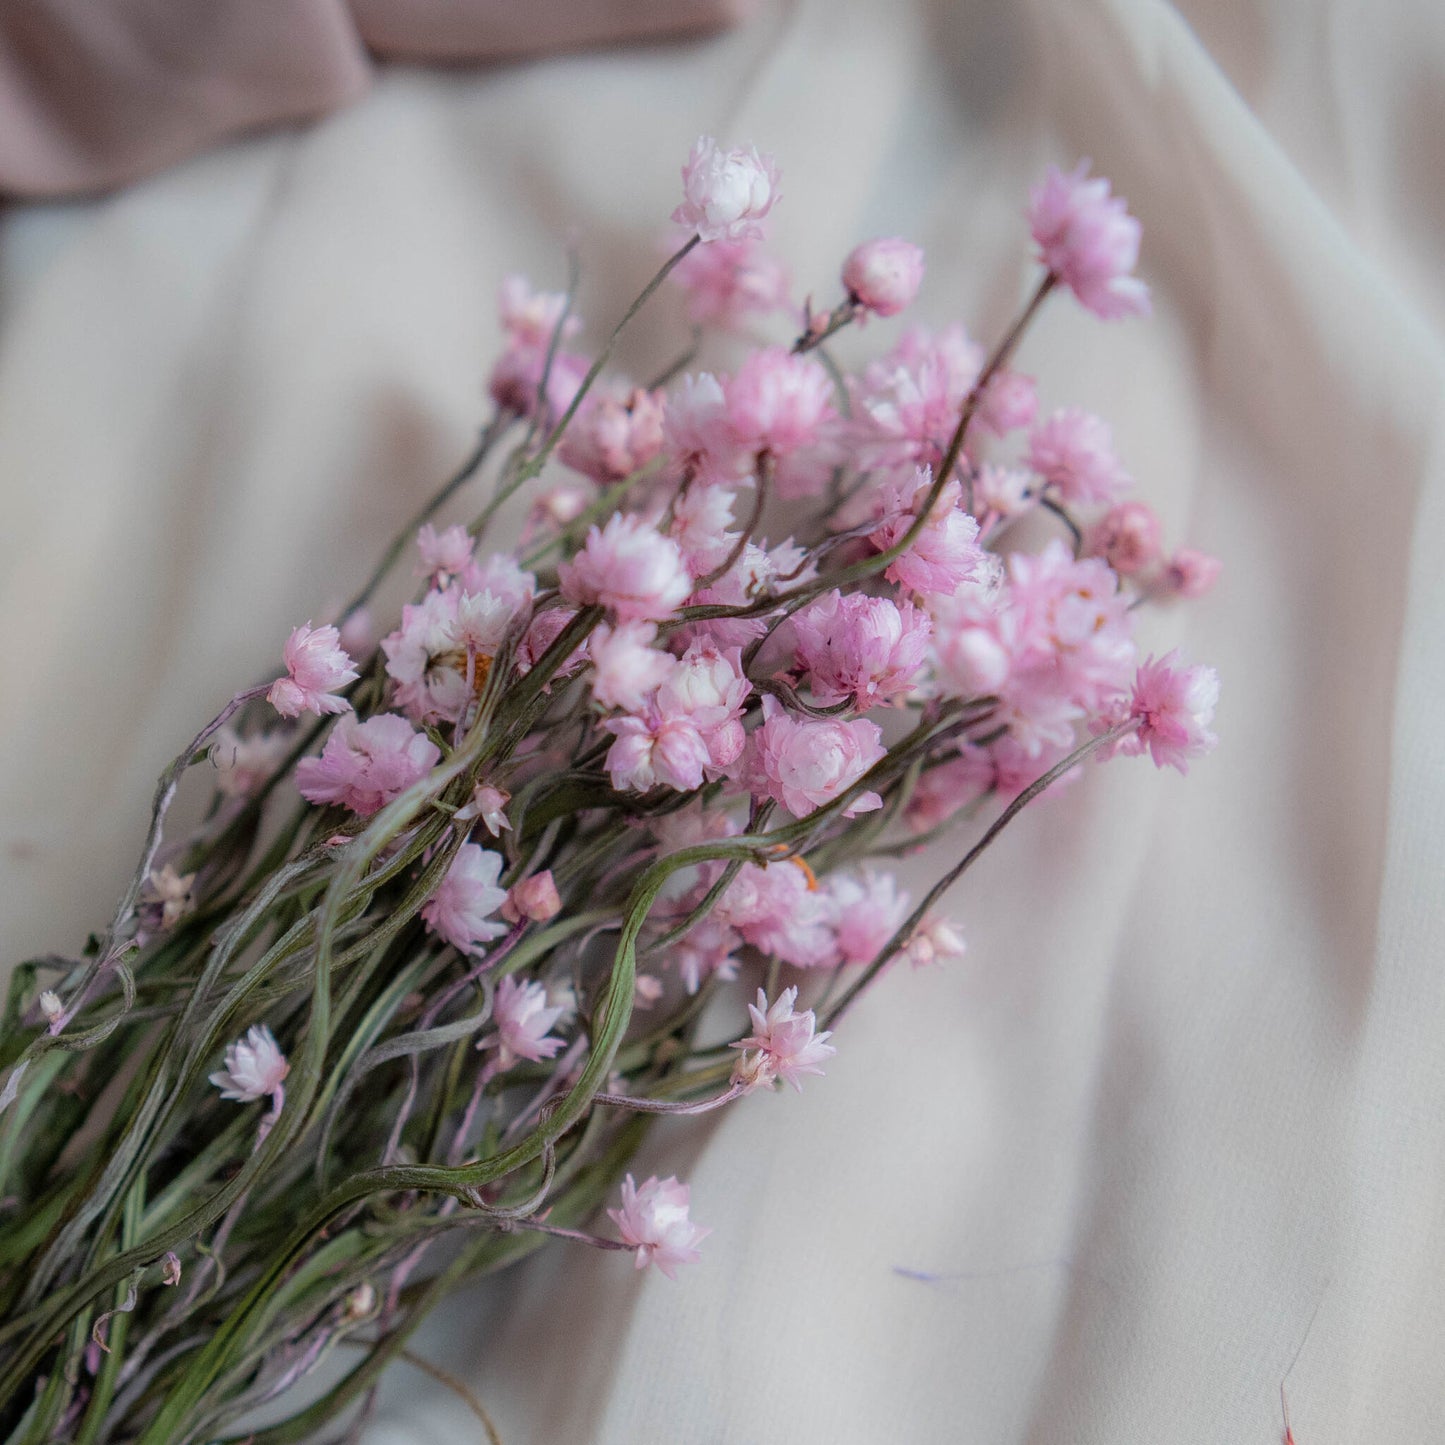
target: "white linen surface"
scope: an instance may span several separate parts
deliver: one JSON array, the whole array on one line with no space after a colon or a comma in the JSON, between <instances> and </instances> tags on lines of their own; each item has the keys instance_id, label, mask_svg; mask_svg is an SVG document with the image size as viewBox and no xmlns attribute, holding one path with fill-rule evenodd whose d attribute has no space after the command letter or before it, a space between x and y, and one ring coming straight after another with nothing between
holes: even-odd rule
<instances>
[{"instance_id":1,"label":"white linen surface","mask_svg":"<svg viewBox=\"0 0 1445 1445\"><path fill-rule=\"evenodd\" d=\"M0 728L4 954L74 947L104 919L136 855L154 775L229 693L274 669L287 628L334 605L468 443L497 332L491 295L510 268L557 285L575 234L594 336L647 274L687 147L701 130L773 149L786 174L773 234L804 290L826 301L844 251L869 234L903 233L928 248L920 319L996 334L1029 280L1021 204L1044 163L1090 155L1141 216L1156 319L1107 327L1056 300L1021 353L1048 403L1099 409L1171 536L1221 553L1228 569L1213 598L1145 623L1152 646L1182 645L1222 673L1221 748L1186 780L1118 762L1025 816L953 898L971 946L961 967L889 978L847 1022L826 1079L653 1133L644 1167L690 1178L706 1256L675 1284L568 1245L451 1303L417 1347L473 1384L510 1445L665 1442L1268 1442L1281 1438L1278 1385L1287 1368L1298 1445L1445 1439L1445 612L1441 324L1445 324L1445 10L1430 0L1017 0L804 0L703 45L613 52L481 72L392 71L365 102L313 128L240 143L93 204L11 208L0 226L0 600L7 623ZM467 1441L478 1428L455 1399L401 1365L366 1440L375 1445ZM678 346L681 323L661 312L638 325L625 358L643 375Z\"/></svg>"}]
</instances>

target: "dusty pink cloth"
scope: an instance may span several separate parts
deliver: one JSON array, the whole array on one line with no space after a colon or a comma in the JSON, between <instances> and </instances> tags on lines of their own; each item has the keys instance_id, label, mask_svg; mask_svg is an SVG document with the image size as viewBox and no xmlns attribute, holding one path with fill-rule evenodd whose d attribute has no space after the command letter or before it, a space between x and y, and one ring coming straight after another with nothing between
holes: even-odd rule
<instances>
[{"instance_id":1,"label":"dusty pink cloth","mask_svg":"<svg viewBox=\"0 0 1445 1445\"><path fill-rule=\"evenodd\" d=\"M416 60L474 61L701 32L734 23L751 7L750 0L364 0L207 0L201 5L170 0L29 0L0 9L0 192L33 197L90 192L128 183L244 129L316 117L358 98L368 88L374 57Z\"/></svg>"}]
</instances>

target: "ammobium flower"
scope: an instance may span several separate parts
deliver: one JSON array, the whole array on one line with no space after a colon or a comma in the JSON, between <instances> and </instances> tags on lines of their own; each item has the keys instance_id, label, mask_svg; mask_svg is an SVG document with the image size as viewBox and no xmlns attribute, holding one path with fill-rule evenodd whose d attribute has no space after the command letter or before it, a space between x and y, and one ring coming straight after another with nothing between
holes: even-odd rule
<instances>
[{"instance_id":1,"label":"ammobium flower","mask_svg":"<svg viewBox=\"0 0 1445 1445\"><path fill-rule=\"evenodd\" d=\"M278 1114L284 1101L283 1083L289 1072L289 1064L267 1025L253 1025L243 1037L225 1048L224 1069L209 1076L209 1081L221 1090L221 1098L241 1102L253 1102L269 1096L273 1098L273 1111Z\"/></svg>"},{"instance_id":2,"label":"ammobium flower","mask_svg":"<svg viewBox=\"0 0 1445 1445\"><path fill-rule=\"evenodd\" d=\"M697 234L704 242L745 239L762 236L761 222L778 198L779 171L772 157L761 155L755 147L722 151L712 137L699 137L682 171L684 201L672 212L672 220Z\"/></svg>"},{"instance_id":3,"label":"ammobium flower","mask_svg":"<svg viewBox=\"0 0 1445 1445\"><path fill-rule=\"evenodd\" d=\"M460 848L441 884L420 912L426 927L464 953L475 953L479 944L495 939L507 931L505 924L492 919L507 898L507 891L497 886L503 862L501 855L468 842Z\"/></svg>"},{"instance_id":4,"label":"ammobium flower","mask_svg":"<svg viewBox=\"0 0 1445 1445\"><path fill-rule=\"evenodd\" d=\"M749 1004L748 1008L754 1032L730 1047L743 1051L733 1071L733 1080L750 1090L782 1079L801 1093L800 1076L808 1074L822 1075L821 1062L837 1051L828 1042L831 1032L815 1033L815 1015L811 1009L799 1013L794 1010L798 989L790 986L770 1007L764 990L758 989L756 1004Z\"/></svg>"},{"instance_id":5,"label":"ammobium flower","mask_svg":"<svg viewBox=\"0 0 1445 1445\"><path fill-rule=\"evenodd\" d=\"M637 516L615 513L602 529L592 526L583 550L571 561L558 568L563 598L575 605L599 603L610 610L620 622L666 620L687 598L693 587L677 542L663 536Z\"/></svg>"},{"instance_id":6,"label":"ammobium flower","mask_svg":"<svg viewBox=\"0 0 1445 1445\"><path fill-rule=\"evenodd\" d=\"M1089 161L1084 161L1068 176L1051 166L1043 182L1033 189L1027 218L1043 264L1095 315L1107 321L1150 311L1146 284L1131 274L1137 262L1141 235L1140 223L1129 214L1122 198L1111 196L1108 179L1088 177Z\"/></svg>"},{"instance_id":7,"label":"ammobium flower","mask_svg":"<svg viewBox=\"0 0 1445 1445\"><path fill-rule=\"evenodd\" d=\"M671 1176L663 1181L652 1175L639 1187L629 1172L621 1188L622 1207L607 1209L625 1243L636 1252L636 1268L641 1269L653 1262L669 1279L675 1279L675 1269L680 1264L695 1262L701 1257L696 1245L712 1230L692 1222L689 1217L690 1188Z\"/></svg>"},{"instance_id":8,"label":"ammobium flower","mask_svg":"<svg viewBox=\"0 0 1445 1445\"><path fill-rule=\"evenodd\" d=\"M267 700L283 717L295 717L305 710L321 715L346 711L352 706L348 701L331 694L359 677L350 657L340 645L338 629L332 625L313 629L308 624L293 630L283 650L288 677L276 680L267 694Z\"/></svg>"},{"instance_id":9,"label":"ammobium flower","mask_svg":"<svg viewBox=\"0 0 1445 1445\"><path fill-rule=\"evenodd\" d=\"M852 251L844 263L842 280L852 299L865 308L882 317L892 316L906 308L916 297L924 274L924 254L921 247L897 237L878 239L861 244Z\"/></svg>"}]
</instances>

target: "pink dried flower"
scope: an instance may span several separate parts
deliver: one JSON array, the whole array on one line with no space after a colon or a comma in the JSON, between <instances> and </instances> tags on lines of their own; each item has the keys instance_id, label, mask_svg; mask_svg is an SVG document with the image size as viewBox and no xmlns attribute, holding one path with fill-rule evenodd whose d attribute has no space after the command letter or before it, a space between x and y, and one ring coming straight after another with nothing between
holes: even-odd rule
<instances>
[{"instance_id":1,"label":"pink dried flower","mask_svg":"<svg viewBox=\"0 0 1445 1445\"><path fill-rule=\"evenodd\" d=\"M1032 377L1006 369L995 374L984 391L971 427L1000 437L1033 424L1037 413L1038 402L1036 386Z\"/></svg>"},{"instance_id":2,"label":"pink dried flower","mask_svg":"<svg viewBox=\"0 0 1445 1445\"><path fill-rule=\"evenodd\" d=\"M583 550L570 562L558 567L562 596L575 605L602 604L621 621L658 621L666 619L685 601L693 587L677 542L660 534L639 517L615 513L601 530L592 526Z\"/></svg>"},{"instance_id":3,"label":"pink dried flower","mask_svg":"<svg viewBox=\"0 0 1445 1445\"><path fill-rule=\"evenodd\" d=\"M502 830L511 830L512 826L504 811L510 800L510 794L488 783L478 783L474 789L471 800L454 814L457 822L466 822L475 819L480 820L492 837L499 837Z\"/></svg>"},{"instance_id":4,"label":"pink dried flower","mask_svg":"<svg viewBox=\"0 0 1445 1445\"><path fill-rule=\"evenodd\" d=\"M664 419L664 435L666 451L679 471L705 484L739 481L750 470L751 459L737 443L729 422L728 402L723 383L710 372L684 376L679 387L669 396Z\"/></svg>"},{"instance_id":5,"label":"pink dried flower","mask_svg":"<svg viewBox=\"0 0 1445 1445\"><path fill-rule=\"evenodd\" d=\"M985 464L979 471L974 483L974 498L981 517L988 514L1007 519L1015 517L1030 509L1037 499L1032 495L1034 480L1030 473L1019 468Z\"/></svg>"},{"instance_id":6,"label":"pink dried flower","mask_svg":"<svg viewBox=\"0 0 1445 1445\"><path fill-rule=\"evenodd\" d=\"M589 637L588 652L594 669L591 681L592 694L600 706L634 712L640 710L647 696L662 684L676 666L676 659L654 646L657 629L653 622L620 622L614 628L600 623Z\"/></svg>"},{"instance_id":7,"label":"pink dried flower","mask_svg":"<svg viewBox=\"0 0 1445 1445\"><path fill-rule=\"evenodd\" d=\"M749 1004L748 1009L754 1032L730 1047L744 1051L733 1070L733 1082L748 1091L781 1080L801 1092L801 1076L823 1074L822 1062L837 1052L828 1042L832 1032L816 1033L815 1015L811 1009L798 1013L794 1008L798 991L795 986L785 989L770 1006L762 988L758 990L756 1004Z\"/></svg>"},{"instance_id":8,"label":"pink dried flower","mask_svg":"<svg viewBox=\"0 0 1445 1445\"><path fill-rule=\"evenodd\" d=\"M1213 588L1222 570L1222 563L1218 558L1198 550L1186 547L1177 549L1170 559L1165 570L1164 578L1167 588L1177 596L1189 599L1195 599L1204 596Z\"/></svg>"},{"instance_id":9,"label":"pink dried flower","mask_svg":"<svg viewBox=\"0 0 1445 1445\"><path fill-rule=\"evenodd\" d=\"M360 677L350 656L340 647L338 628L328 625L313 629L308 624L293 630L283 650L288 677L276 680L266 698L282 717L296 717L305 710L320 715L344 712L352 706L348 701L331 694Z\"/></svg>"},{"instance_id":10,"label":"pink dried flower","mask_svg":"<svg viewBox=\"0 0 1445 1445\"><path fill-rule=\"evenodd\" d=\"M420 603L403 606L401 626L382 640L381 647L387 659L386 672L396 682L395 702L417 722L460 721L486 675L481 663L495 655L518 613L511 598L494 596L489 590L473 593L455 586L443 591L431 590Z\"/></svg>"},{"instance_id":11,"label":"pink dried flower","mask_svg":"<svg viewBox=\"0 0 1445 1445\"><path fill-rule=\"evenodd\" d=\"M284 1097L283 1083L289 1072L289 1064L268 1027L263 1024L252 1026L241 1039L226 1046L223 1069L209 1076L209 1081L221 1090L220 1098L239 1102L253 1102L269 1096L273 1099L274 1112L279 1113Z\"/></svg>"},{"instance_id":12,"label":"pink dried flower","mask_svg":"<svg viewBox=\"0 0 1445 1445\"><path fill-rule=\"evenodd\" d=\"M833 720L799 721L786 714L771 696L763 699L766 719L749 740L753 792L773 798L795 817L803 817L838 797L886 755L878 726L865 718L847 722ZM869 791L855 798L842 813L848 817L882 806L879 794Z\"/></svg>"},{"instance_id":13,"label":"pink dried flower","mask_svg":"<svg viewBox=\"0 0 1445 1445\"><path fill-rule=\"evenodd\" d=\"M1177 649L1157 660L1151 657L1139 667L1127 716L1138 721L1138 731L1121 740L1119 751L1135 755L1148 749L1157 767L1171 766L1187 774L1189 761L1210 751L1218 741L1209 728L1219 696L1219 679L1214 669L1204 666L1179 667Z\"/></svg>"},{"instance_id":14,"label":"pink dried flower","mask_svg":"<svg viewBox=\"0 0 1445 1445\"><path fill-rule=\"evenodd\" d=\"M665 962L676 965L688 994L696 994L704 980L714 975L725 981L734 978L737 972L736 954L745 940L736 930L716 916L706 916L692 928L667 954Z\"/></svg>"},{"instance_id":15,"label":"pink dried flower","mask_svg":"<svg viewBox=\"0 0 1445 1445\"><path fill-rule=\"evenodd\" d=\"M907 893L899 890L896 878L891 874L866 867L856 872L842 872L828 875L826 886L832 906L837 949L844 964L866 964L876 957L902 923L908 912L909 900Z\"/></svg>"},{"instance_id":16,"label":"pink dried flower","mask_svg":"<svg viewBox=\"0 0 1445 1445\"><path fill-rule=\"evenodd\" d=\"M1089 161L1083 161L1067 176L1051 165L1043 181L1033 189L1027 219L1043 265L1076 295L1084 306L1105 321L1149 312L1149 293L1144 283L1131 274L1137 262L1141 236L1140 222L1128 213L1124 199L1113 196L1107 178L1088 178Z\"/></svg>"},{"instance_id":17,"label":"pink dried flower","mask_svg":"<svg viewBox=\"0 0 1445 1445\"><path fill-rule=\"evenodd\" d=\"M736 929L748 944L799 968L829 968L839 962L834 931L831 896L817 885L810 871L797 859L780 861L764 867L746 863L736 876L714 910L719 920Z\"/></svg>"},{"instance_id":18,"label":"pink dried flower","mask_svg":"<svg viewBox=\"0 0 1445 1445\"><path fill-rule=\"evenodd\" d=\"M935 335L920 327L910 328L883 360L870 364L854 389L856 421L852 429L857 446L883 466L938 462L957 423L960 407L976 381L983 362L983 353L961 326L953 325Z\"/></svg>"},{"instance_id":19,"label":"pink dried flower","mask_svg":"<svg viewBox=\"0 0 1445 1445\"><path fill-rule=\"evenodd\" d=\"M517 650L516 665L518 673L525 674L533 668L577 615L576 609L565 607L552 607L535 615ZM581 666L588 653L588 642L582 641L563 661L557 670L559 676L565 677Z\"/></svg>"},{"instance_id":20,"label":"pink dried flower","mask_svg":"<svg viewBox=\"0 0 1445 1445\"><path fill-rule=\"evenodd\" d=\"M796 356L781 347L768 347L751 352L731 380L724 385L729 424L738 445L748 453L768 452L776 456L786 456L814 440L822 424L833 415L833 385L822 365L810 356Z\"/></svg>"},{"instance_id":21,"label":"pink dried flower","mask_svg":"<svg viewBox=\"0 0 1445 1445\"><path fill-rule=\"evenodd\" d=\"M1133 500L1115 504L1103 518L1090 530L1088 541L1089 551L1103 557L1116 572L1124 576L1133 576L1152 566L1160 552L1160 526L1158 517L1146 504Z\"/></svg>"},{"instance_id":22,"label":"pink dried flower","mask_svg":"<svg viewBox=\"0 0 1445 1445\"><path fill-rule=\"evenodd\" d=\"M948 921L935 915L928 915L908 941L903 954L915 968L957 960L966 954L966 944L955 926Z\"/></svg>"},{"instance_id":23,"label":"pink dried flower","mask_svg":"<svg viewBox=\"0 0 1445 1445\"><path fill-rule=\"evenodd\" d=\"M901 604L857 593L845 595L835 589L799 612L794 621L798 660L808 671L811 690L818 705L830 706L850 697L859 711L906 696L926 658L931 630L929 618L906 601Z\"/></svg>"},{"instance_id":24,"label":"pink dried flower","mask_svg":"<svg viewBox=\"0 0 1445 1445\"><path fill-rule=\"evenodd\" d=\"M1132 483L1114 451L1111 428L1100 417L1078 408L1066 408L1055 412L1031 432L1028 464L1053 486L1066 504L1112 503L1119 493Z\"/></svg>"},{"instance_id":25,"label":"pink dried flower","mask_svg":"<svg viewBox=\"0 0 1445 1445\"><path fill-rule=\"evenodd\" d=\"M606 720L602 728L616 737L604 763L615 789L645 791L658 784L682 791L690 791L703 785L705 769L711 765L711 754L705 739L692 721L685 716L664 717L653 704L648 704L639 715L626 715Z\"/></svg>"},{"instance_id":26,"label":"pink dried flower","mask_svg":"<svg viewBox=\"0 0 1445 1445\"><path fill-rule=\"evenodd\" d=\"M789 280L786 268L753 239L732 241L720 240L695 248L674 267L670 278L688 294L688 318L698 325L736 330L750 318L768 315L787 305Z\"/></svg>"},{"instance_id":27,"label":"pink dried flower","mask_svg":"<svg viewBox=\"0 0 1445 1445\"><path fill-rule=\"evenodd\" d=\"M550 869L544 869L514 885L507 895L502 914L516 922L523 918L536 922L546 922L561 912L562 902Z\"/></svg>"},{"instance_id":28,"label":"pink dried flower","mask_svg":"<svg viewBox=\"0 0 1445 1445\"><path fill-rule=\"evenodd\" d=\"M755 147L722 151L711 137L703 136L696 142L682 171L684 201L672 212L671 220L697 234L703 242L746 239L762 236L761 222L778 199L779 170L771 157L760 154Z\"/></svg>"},{"instance_id":29,"label":"pink dried flower","mask_svg":"<svg viewBox=\"0 0 1445 1445\"><path fill-rule=\"evenodd\" d=\"M650 462L662 450L664 406L660 396L639 388L616 396L594 389L583 402L564 435L558 455L564 463L603 486L628 476Z\"/></svg>"},{"instance_id":30,"label":"pink dried flower","mask_svg":"<svg viewBox=\"0 0 1445 1445\"><path fill-rule=\"evenodd\" d=\"M653 1262L668 1279L675 1279L676 1266L695 1262L702 1256L696 1245L712 1230L692 1222L689 1217L690 1189L671 1175L663 1181L652 1175L639 1187L629 1172L621 1187L622 1208L609 1208L608 1213L626 1244L635 1251L637 1268L641 1269Z\"/></svg>"},{"instance_id":31,"label":"pink dried flower","mask_svg":"<svg viewBox=\"0 0 1445 1445\"><path fill-rule=\"evenodd\" d=\"M928 519L908 549L885 569L884 577L922 597L949 596L987 573L989 563L978 542L978 523L960 507L961 487L955 478L946 485L928 513ZM919 468L915 475L909 510L894 510L869 537L870 543L881 552L890 549L908 533L927 498L932 482L928 468Z\"/></svg>"},{"instance_id":32,"label":"pink dried flower","mask_svg":"<svg viewBox=\"0 0 1445 1445\"><path fill-rule=\"evenodd\" d=\"M497 1067L505 1070L521 1059L537 1062L554 1057L562 1048L563 1040L549 1036L549 1031L566 1010L564 1004L548 1005L546 988L540 983L520 980L510 973L498 982L493 1001L493 1020L497 1026L497 1033L489 1036L479 1047L493 1044L498 1048Z\"/></svg>"},{"instance_id":33,"label":"pink dried flower","mask_svg":"<svg viewBox=\"0 0 1445 1445\"><path fill-rule=\"evenodd\" d=\"M503 860L499 854L468 842L458 850L445 877L420 912L426 927L465 954L478 952L478 945L499 937L507 931L505 925L493 919L507 897L507 892L498 886Z\"/></svg>"},{"instance_id":34,"label":"pink dried flower","mask_svg":"<svg viewBox=\"0 0 1445 1445\"><path fill-rule=\"evenodd\" d=\"M363 817L372 815L426 775L440 759L439 749L423 734L415 731L406 719L394 714L381 714L362 722L351 716L342 718L328 737L319 758L304 758L297 764L296 777L301 796L314 803L338 803Z\"/></svg>"},{"instance_id":35,"label":"pink dried flower","mask_svg":"<svg viewBox=\"0 0 1445 1445\"><path fill-rule=\"evenodd\" d=\"M921 247L897 237L877 239L860 244L846 258L842 273L843 284L852 299L865 308L882 317L894 316L911 304L916 297L924 275L924 253Z\"/></svg>"},{"instance_id":36,"label":"pink dried flower","mask_svg":"<svg viewBox=\"0 0 1445 1445\"><path fill-rule=\"evenodd\" d=\"M694 641L657 691L656 706L665 720L686 719L699 733L708 751L708 767L720 770L729 768L741 755L746 741L741 719L746 700L753 688L743 673L739 647L720 647L705 635Z\"/></svg>"},{"instance_id":37,"label":"pink dried flower","mask_svg":"<svg viewBox=\"0 0 1445 1445\"><path fill-rule=\"evenodd\" d=\"M688 568L695 575L704 575L725 561L737 539L737 533L729 529L733 520L736 495L734 488L720 484L706 484L698 479L674 503L670 534L679 544Z\"/></svg>"},{"instance_id":38,"label":"pink dried flower","mask_svg":"<svg viewBox=\"0 0 1445 1445\"><path fill-rule=\"evenodd\" d=\"M566 310L568 297L563 292L535 292L526 276L511 274L504 278L499 288L498 306L501 323L513 342L545 352ZM580 331L581 321L575 315L568 315L561 331L564 340Z\"/></svg>"},{"instance_id":39,"label":"pink dried flower","mask_svg":"<svg viewBox=\"0 0 1445 1445\"><path fill-rule=\"evenodd\" d=\"M428 523L419 528L416 541L420 558L418 575L429 576L435 585L442 586L452 578L461 575L473 560L474 540L462 525L452 525L439 533Z\"/></svg>"}]
</instances>

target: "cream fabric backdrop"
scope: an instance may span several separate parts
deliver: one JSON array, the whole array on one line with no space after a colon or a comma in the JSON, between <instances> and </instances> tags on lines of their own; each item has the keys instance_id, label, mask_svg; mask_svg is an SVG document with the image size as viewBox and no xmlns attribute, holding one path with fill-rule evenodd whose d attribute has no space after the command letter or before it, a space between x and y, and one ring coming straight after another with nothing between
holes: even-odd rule
<instances>
[{"instance_id":1,"label":"cream fabric backdrop","mask_svg":"<svg viewBox=\"0 0 1445 1445\"><path fill-rule=\"evenodd\" d=\"M476 74L394 70L363 103L311 129L233 145L96 204L11 209L0 228L0 594L7 623L0 711L4 952L74 946L105 916L138 844L153 775L231 690L271 669L287 628L341 598L394 525L464 451L496 332L491 294L505 269L557 283L573 232L588 266L582 305L599 327L643 277L688 144L703 129L774 149L786 172L774 235L804 288L826 297L846 247L880 231L919 239L931 259L920 316L996 331L1026 283L1019 206L1043 163L1090 154L1141 215L1157 319L1107 328L1057 303L1022 354L1048 400L1102 410L1169 530L1226 558L1217 595L1148 629L1220 668L1222 746L1187 780L1121 762L1026 817L955 897L972 949L961 968L893 977L847 1024L834 1065L800 1097L754 1099L705 1130L662 1122L647 1162L691 1177L706 1259L676 1284L635 1275L618 1257L556 1248L502 1285L473 1290L424 1333L420 1348L476 1385L510 1445L663 1442L1270 1442L1281 1436L1277 1384L1319 1310L1289 1383L1299 1445L1445 1439L1445 649L1442 228L1445 224L1445 9L1376 0L814 1L780 7L720 42L568 59ZM376 1445L440 1445L476 1434L458 1403L402 1367L367 1438ZM678 332L654 318L632 338L639 372L668 352Z\"/></svg>"}]
</instances>

